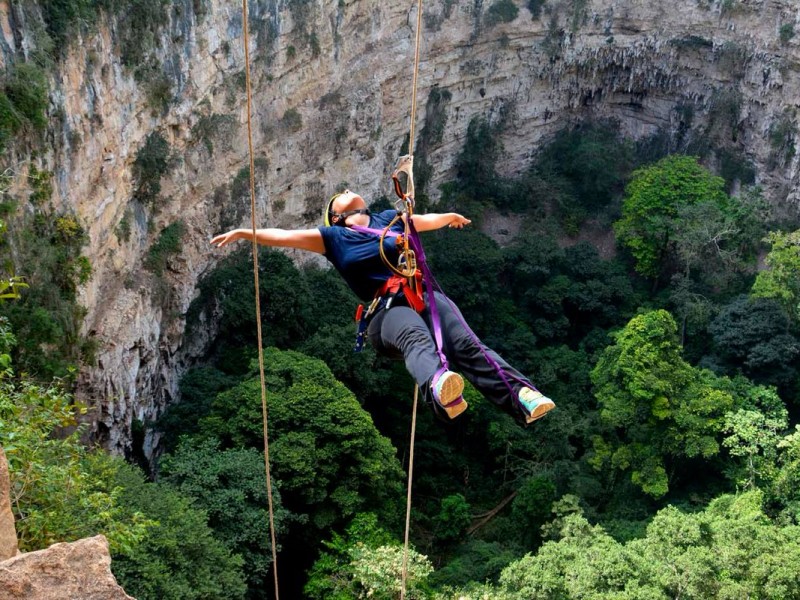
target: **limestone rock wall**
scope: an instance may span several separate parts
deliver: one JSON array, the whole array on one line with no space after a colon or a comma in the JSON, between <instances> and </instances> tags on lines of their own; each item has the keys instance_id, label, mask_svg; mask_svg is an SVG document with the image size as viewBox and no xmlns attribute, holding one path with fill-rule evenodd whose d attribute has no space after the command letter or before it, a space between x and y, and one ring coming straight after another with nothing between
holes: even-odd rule
<instances>
[{"instance_id":1,"label":"limestone rock wall","mask_svg":"<svg viewBox=\"0 0 800 600\"><path fill-rule=\"evenodd\" d=\"M85 250L95 271L80 294L88 311L84 329L99 341L98 361L81 372L79 395L92 406L93 432L113 450L129 448L132 421L152 421L177 394L177 380L194 358L205 351L215 324L209 321L191 340L183 336L183 317L195 293L195 283L221 256L206 243L216 231L248 222L248 198L236 194L235 176L247 165L241 4L217 0L173 1L156 54L171 82L174 99L166 111L154 110L143 88L120 62L116 40L120 23L109 17L73 46L53 76L51 150L37 159L55 174L54 204L77 213L88 229L90 241ZM791 0L546 0L536 16L528 8L538 3L514 0L519 15L509 22L497 22L497 2L486 0L426 0L424 6L417 131L426 127L426 100L435 86L444 98L437 119L446 119L442 132L425 149L434 174L428 190L435 196L438 183L450 180L471 119L477 115L503 124L504 173L522 171L541 143L561 127L589 116L618 119L626 132L638 138L663 131L678 149L687 131L701 138L710 126L755 166L771 200L782 207L798 205L798 158L769 137L783 123L786 148L794 144L800 95L800 7ZM249 3L252 23L254 141L258 160L258 222L272 226L305 227L317 224L325 198L344 183L368 197L389 193L388 175L408 132L416 3L375 0L254 0ZM150 133L159 132L170 145L172 160L156 207L131 202L134 186L132 165ZM181 218L187 226L181 253L157 280L143 268L143 258L162 228ZM0 48L3 59L31 51L32 37L7 0L0 0ZM26 161L20 160L14 172L24 178ZM147 438L144 452L150 453L158 440ZM123 221L131 233L120 235Z\"/></svg>"}]
</instances>

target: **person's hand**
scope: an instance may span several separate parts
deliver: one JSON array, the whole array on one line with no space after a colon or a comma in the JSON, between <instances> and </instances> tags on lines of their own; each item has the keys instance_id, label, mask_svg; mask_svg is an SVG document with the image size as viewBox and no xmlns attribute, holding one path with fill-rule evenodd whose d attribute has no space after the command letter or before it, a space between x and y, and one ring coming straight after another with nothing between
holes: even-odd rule
<instances>
[{"instance_id":1,"label":"person's hand","mask_svg":"<svg viewBox=\"0 0 800 600\"><path fill-rule=\"evenodd\" d=\"M454 213L453 218L449 225L450 228L456 228L460 229L467 225L471 223L471 220L466 218L460 214Z\"/></svg>"},{"instance_id":2,"label":"person's hand","mask_svg":"<svg viewBox=\"0 0 800 600\"><path fill-rule=\"evenodd\" d=\"M219 248L227 245L241 238L239 230L231 230L231 231L218 235L211 239L210 243L218 247Z\"/></svg>"}]
</instances>

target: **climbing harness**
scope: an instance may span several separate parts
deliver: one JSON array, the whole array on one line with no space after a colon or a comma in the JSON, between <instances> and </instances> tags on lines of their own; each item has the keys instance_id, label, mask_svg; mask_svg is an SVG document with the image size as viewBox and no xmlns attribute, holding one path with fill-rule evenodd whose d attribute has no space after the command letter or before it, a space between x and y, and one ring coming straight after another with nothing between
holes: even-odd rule
<instances>
[{"instance_id":1,"label":"climbing harness","mask_svg":"<svg viewBox=\"0 0 800 600\"><path fill-rule=\"evenodd\" d=\"M413 277L414 281L413 285L409 282L409 278L404 277L394 274L390 277L376 294L373 300L367 308L362 304L357 305L355 320L357 324L354 351L359 353L363 348L365 334L370 321L380 310L389 310L397 297L401 294L407 305L420 314L425 308L425 301L421 293L422 285L422 273L418 270ZM362 231L363 227L356 230Z\"/></svg>"}]
</instances>

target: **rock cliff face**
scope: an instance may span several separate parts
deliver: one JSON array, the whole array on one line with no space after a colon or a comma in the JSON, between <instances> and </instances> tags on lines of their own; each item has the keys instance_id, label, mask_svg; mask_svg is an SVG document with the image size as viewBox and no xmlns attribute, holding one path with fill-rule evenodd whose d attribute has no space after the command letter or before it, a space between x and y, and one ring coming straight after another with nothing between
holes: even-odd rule
<instances>
[{"instance_id":1,"label":"rock cliff face","mask_svg":"<svg viewBox=\"0 0 800 600\"><path fill-rule=\"evenodd\" d=\"M80 292L87 311L85 330L99 340L97 362L80 373L79 395L93 407L94 432L114 450L129 448L132 421L154 419L176 395L179 375L206 347L214 325L208 322L204 337L183 338L183 316L194 294L197 279L221 257L206 242L217 230L249 222L248 197L238 192L236 176L247 163L241 4L216 0L172 1L155 54L171 85L172 100L166 110L153 109L152 95L119 60L120 19L105 16L92 32L73 44L52 78L50 151L36 160L54 174L53 204L76 213L88 229L93 278ZM429 191L454 176L454 164L471 119L477 115L502 124L506 174L523 170L541 141L568 124L590 117L619 119L624 131L638 139L661 132L673 149L710 137L755 164L759 180L776 206L793 207L800 201L798 159L793 153L800 88L800 7L791 0L570 0L427 0L424 4L417 132L429 127L425 152L433 170ZM344 183L368 197L389 193L387 178L409 128L416 3L373 0L254 0L250 2L254 137L258 161L258 223L271 226L313 226L317 221L325 198ZM171 161L155 206L134 201L133 161L153 131L169 142ZM164 227L180 219L184 222L183 249L158 279L143 269L143 257ZM0 0L2 60L31 52L33 28L7 0ZM18 183L25 179L27 161L12 165ZM434 87L439 99L436 110L424 110ZM144 452L150 453L158 440L147 438Z\"/></svg>"}]
</instances>

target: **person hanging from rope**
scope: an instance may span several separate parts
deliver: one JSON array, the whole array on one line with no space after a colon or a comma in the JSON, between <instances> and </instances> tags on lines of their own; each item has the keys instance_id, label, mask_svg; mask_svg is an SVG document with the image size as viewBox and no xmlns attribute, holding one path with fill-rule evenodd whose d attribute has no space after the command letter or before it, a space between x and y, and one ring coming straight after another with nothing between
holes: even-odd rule
<instances>
[{"instance_id":1,"label":"person hanging from rope","mask_svg":"<svg viewBox=\"0 0 800 600\"><path fill-rule=\"evenodd\" d=\"M386 264L385 259L397 261L404 227L397 210L391 209L372 215L362 196L346 189L329 200L324 217L325 225L316 229L292 230L270 228L256 230L256 243L267 246L296 248L321 254L332 264L356 295L370 306L358 319L371 344L379 354L404 361L407 369L419 386L424 398L438 416L452 419L463 413L468 406L462 395L465 377L488 399L526 424L537 420L555 407L554 403L535 388L531 382L480 341L467 325L456 305L440 291L434 293L435 307L432 311L418 286L408 285L408 278L397 276ZM417 233L447 227L460 229L472 222L458 213L432 213L423 215L413 214L410 218ZM238 240L252 241L253 229L235 229L214 237L210 243L221 248ZM437 335L440 339L446 360L437 346ZM385 236L375 235L391 224Z\"/></svg>"}]
</instances>

